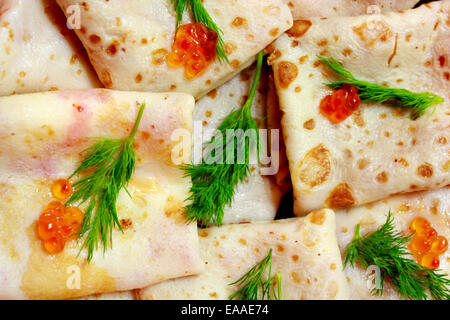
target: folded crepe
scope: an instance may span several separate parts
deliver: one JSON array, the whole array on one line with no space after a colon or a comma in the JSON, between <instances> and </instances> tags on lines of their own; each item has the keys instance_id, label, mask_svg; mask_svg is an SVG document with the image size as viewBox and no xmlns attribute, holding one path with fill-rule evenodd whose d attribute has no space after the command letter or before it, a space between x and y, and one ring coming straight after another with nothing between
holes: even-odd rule
<instances>
[{"instance_id":1,"label":"folded crepe","mask_svg":"<svg viewBox=\"0 0 450 320\"><path fill-rule=\"evenodd\" d=\"M449 92L450 88L449 73L450 27L448 23L450 1L439 1L400 13L388 13L366 16L303 20L296 21L293 28L275 42L269 62L273 65L277 90L283 115L282 123L294 192L295 212L299 216L311 210L324 207L335 208L364 204L395 194L442 187L450 183L450 164L448 147L450 118ZM404 88L417 92L428 91L444 97L445 102L427 110L421 117L414 121L410 119L410 112L405 109L372 103L363 103L358 111L339 124L334 124L319 113L320 100L333 91L323 84L338 79L335 73L319 61L316 55L335 58L358 79L365 80L395 88Z\"/></svg>"},{"instance_id":2,"label":"folded crepe","mask_svg":"<svg viewBox=\"0 0 450 320\"><path fill-rule=\"evenodd\" d=\"M56 3L51 0L2 0L0 4L0 43L2 44L0 52L0 97L17 93L27 93L63 89L76 89L102 87L91 65L81 43L73 31L67 28L65 16Z\"/></svg>"},{"instance_id":3,"label":"folded crepe","mask_svg":"<svg viewBox=\"0 0 450 320\"><path fill-rule=\"evenodd\" d=\"M136 300L136 296L134 290L131 291L115 292L111 293L99 294L97 294L79 298L75 300Z\"/></svg>"},{"instance_id":4,"label":"folded crepe","mask_svg":"<svg viewBox=\"0 0 450 320\"><path fill-rule=\"evenodd\" d=\"M238 280L269 253L272 248L272 275L276 272L280 272L281 278L282 299L288 300L305 299L347 299L349 294L342 268L342 264L335 236L335 217L333 211L329 210L314 211L306 217L263 222L215 227L199 230L200 250L204 260L205 271L197 276L187 277L163 282L138 291L138 298L145 299L217 299L226 300L232 294L241 289L236 285L228 285Z\"/></svg>"},{"instance_id":5,"label":"folded crepe","mask_svg":"<svg viewBox=\"0 0 450 320\"><path fill-rule=\"evenodd\" d=\"M448 227L450 220L449 214L450 210L450 187L431 191L411 193L406 195L399 195L367 205L347 210L340 210L336 212L336 231L339 247L343 254L347 246L352 240L357 223L361 225L360 234L362 235L373 232L378 229L385 223L389 210L391 211L396 231L404 235L411 234L409 227L412 220L418 216L426 218L430 222L431 226L437 230L438 234L450 239L450 231ZM384 291L382 296L374 296L370 294L371 284L367 284L370 273L357 264L354 268L349 265L344 269L350 289L350 295L351 299L400 299L401 297L389 281L385 281ZM444 254L440 255L440 264L438 272L450 275L450 254L448 250Z\"/></svg>"},{"instance_id":6,"label":"folded crepe","mask_svg":"<svg viewBox=\"0 0 450 320\"><path fill-rule=\"evenodd\" d=\"M188 197L189 182L172 162L172 149L190 155L190 140L181 145L170 137L177 128L191 133L194 99L187 94L170 93L166 94L121 92L99 89L95 90L75 90L11 96L0 98L0 299L62 299L116 291L123 291L146 286L163 280L199 273L202 269L202 261L199 256L196 223L187 223L182 214L183 200ZM136 118L139 105L144 101L147 105L134 141L136 153L136 166L127 189L130 195L124 190L120 191L117 201L118 217L124 232L114 229L112 247L103 252L102 244L94 252L93 259L88 263L86 259L86 250L79 251L84 240L67 242L64 251L55 255L46 254L36 233L36 223L45 205L54 200L49 189L55 180L69 177L79 164L81 151L95 142L87 137L124 138L128 136ZM77 279L71 277L76 270L81 278L79 289L66 285Z\"/></svg>"},{"instance_id":7,"label":"folded crepe","mask_svg":"<svg viewBox=\"0 0 450 320\"><path fill-rule=\"evenodd\" d=\"M356 1L352 0L318 0L314 1L306 0L284 0L290 8L294 19L318 17L345 16L354 16L379 12L403 10L409 9L419 2L418 0L360 0Z\"/></svg>"},{"instance_id":8,"label":"folded crepe","mask_svg":"<svg viewBox=\"0 0 450 320\"><path fill-rule=\"evenodd\" d=\"M192 79L186 79L183 68L170 68L166 62L166 56L171 50L176 30L176 14L173 3L169 0L151 0L106 1L92 0L83 1L73 0L57 0L65 12L71 5L78 5L81 10L81 28L76 31L87 50L91 61L106 88L122 90L163 92L176 91L189 93L198 98L230 79L253 62L257 53L274 40L292 25L292 18L289 8L280 0L254 0L250 1L218 0L204 1L204 5L214 21L222 29L226 51L230 64L214 61L202 75ZM191 16L186 12L182 23L191 23Z\"/></svg>"},{"instance_id":9,"label":"folded crepe","mask_svg":"<svg viewBox=\"0 0 450 320\"><path fill-rule=\"evenodd\" d=\"M225 208L223 224L274 219L282 196L282 191L276 183L273 175L263 175L257 165L252 165L249 177L243 182L237 185L232 205ZM196 103L194 111L194 127L202 130L202 134L197 135L194 130L194 138L197 145L208 142L217 128L228 114L244 105L250 90L255 70L254 64L223 85L211 91ZM260 129L266 129L266 90L267 80L264 72L260 81L260 86L255 95L252 108L252 114ZM260 154L270 152L270 147L264 143ZM261 135L261 141L266 142L265 137ZM256 154L256 149L251 150Z\"/></svg>"}]
</instances>

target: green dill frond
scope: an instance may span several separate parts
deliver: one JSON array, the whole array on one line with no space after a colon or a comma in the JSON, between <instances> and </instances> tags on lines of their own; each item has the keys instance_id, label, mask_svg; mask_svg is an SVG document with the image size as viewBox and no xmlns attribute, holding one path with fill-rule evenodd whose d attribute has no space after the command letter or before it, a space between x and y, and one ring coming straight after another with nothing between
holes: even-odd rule
<instances>
[{"instance_id":1,"label":"green dill frond","mask_svg":"<svg viewBox=\"0 0 450 320\"><path fill-rule=\"evenodd\" d=\"M204 6L202 0L171 0L172 4L174 4L177 17L177 29L181 22L184 11L187 10L188 6L191 8L194 19L194 21L202 23L206 27L216 32L218 36L218 43L216 47L217 55L219 62L224 62L229 63L229 61L225 51L225 43L223 39L223 32L217 25L211 17Z\"/></svg>"},{"instance_id":2,"label":"green dill frond","mask_svg":"<svg viewBox=\"0 0 450 320\"><path fill-rule=\"evenodd\" d=\"M89 203L85 212L80 231L78 235L80 237L86 236L80 250L87 249L87 261L92 259L94 250L98 248L98 242L99 238L105 252L109 244L112 248L112 232L115 226L121 231L123 231L119 222L116 209L116 201L119 193L122 188L126 189L128 183L134 170L135 162L135 153L133 145L133 140L136 133L145 108L145 102L141 106L133 129L128 138L122 139L96 138L99 141L82 152L84 157L79 166L69 178L69 179L85 171L93 172L73 184L73 194L67 202L66 206L74 203L81 204L88 202Z\"/></svg>"},{"instance_id":3,"label":"green dill frond","mask_svg":"<svg viewBox=\"0 0 450 320\"><path fill-rule=\"evenodd\" d=\"M335 72L344 78L344 80L334 81L330 83L325 83L326 86L336 89L341 87L344 84L350 84L355 85L358 89L358 93L362 102L368 102L385 103L392 106L405 107L412 109L411 119L415 120L419 117L430 107L444 102L444 98L429 92L416 93L406 89L392 88L387 87L362 80L358 80L335 59L333 57L327 58L319 56L317 57Z\"/></svg>"},{"instance_id":4,"label":"green dill frond","mask_svg":"<svg viewBox=\"0 0 450 320\"><path fill-rule=\"evenodd\" d=\"M354 237L350 244L346 247L344 268L348 263L353 267L355 262L359 262L364 268L374 264L380 268L381 276L380 289L374 289L371 293L375 295L382 295L383 291L385 278L389 279L402 297L409 299L422 300L426 300L429 293L433 299L440 300L450 300L450 281L447 275L420 265L408 257L410 255L405 246L410 240L412 236L404 236L394 231L394 221L390 211L384 225L379 229L373 233L362 236L359 233L360 226L358 223Z\"/></svg>"},{"instance_id":5,"label":"green dill frond","mask_svg":"<svg viewBox=\"0 0 450 320\"><path fill-rule=\"evenodd\" d=\"M229 296L229 300L237 299L240 300L282 300L281 287L281 275L278 271L274 276L271 275L272 263L272 249L270 249L268 255L259 262L244 275L240 279L228 285L237 285L241 287L237 292ZM267 268L268 272L267 280L264 280ZM277 290L274 288L276 284Z\"/></svg>"},{"instance_id":6,"label":"green dill frond","mask_svg":"<svg viewBox=\"0 0 450 320\"><path fill-rule=\"evenodd\" d=\"M225 206L231 205L237 184L243 181L250 173L250 147L256 145L259 161L259 135L257 125L251 114L251 109L261 73L263 55L261 51L258 55L256 71L247 101L243 107L230 113L223 121L217 130L222 138L215 137L206 144L208 152L200 164L188 164L181 167L186 177L190 177L192 181L189 198L190 204L186 206L185 217L190 221L199 221L202 225L207 226L212 222L216 225L221 225L223 219ZM225 160L218 164L212 159L218 156L216 150L222 150ZM222 137L227 137L227 130L235 133L230 141ZM254 135L246 136L238 132L254 132ZM244 149L244 159L239 158Z\"/></svg>"}]
</instances>

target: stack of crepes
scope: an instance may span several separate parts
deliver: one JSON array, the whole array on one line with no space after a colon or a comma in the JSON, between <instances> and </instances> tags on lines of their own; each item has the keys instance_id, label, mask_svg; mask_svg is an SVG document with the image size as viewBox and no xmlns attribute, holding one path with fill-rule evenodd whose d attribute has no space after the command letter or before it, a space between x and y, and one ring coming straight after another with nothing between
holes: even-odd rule
<instances>
[{"instance_id":1,"label":"stack of crepes","mask_svg":"<svg viewBox=\"0 0 450 320\"><path fill-rule=\"evenodd\" d=\"M167 64L177 31L177 13L171 0L84 1L72 0L0 0L0 247L0 299L227 299L242 286L236 282L272 250L272 270L281 275L282 299L402 299L394 286L386 280L383 295L372 295L364 265L344 266L345 252L359 223L361 235L378 229L391 211L396 231L407 236L413 218L426 218L438 234L450 239L450 146L450 61L449 0L437 1L414 8L418 1L282 0L207 0L202 3L221 31L228 62L215 58L198 76L187 77L183 68ZM59 179L68 179L77 168L94 136L121 139L127 137L144 102L146 106L132 145L136 153L136 164L128 186L119 191L116 206L119 226L112 229L110 247L97 246L89 258L81 239L69 241L61 252L49 255L38 236L38 222L45 206L53 200L52 185ZM236 184L232 202L225 206L222 223L206 226L185 217L193 182L174 158L175 151L188 164L197 146L207 142L226 116L246 103L256 70L256 55L263 50L268 55L250 111L260 129L275 130L279 135L260 137L266 145L273 145L270 164L277 169L268 174L253 164L247 177ZM395 88L405 88L417 92L428 91L443 97L445 101L413 121L404 109L384 104L362 102L361 108L340 123L331 123L319 110L322 99L333 90L323 84L339 78L317 56L334 57L357 78ZM450 273L450 256L447 251L440 256L440 272ZM195 22L188 9L182 16L180 26ZM177 136L180 130L190 137L180 146Z\"/></svg>"}]
</instances>

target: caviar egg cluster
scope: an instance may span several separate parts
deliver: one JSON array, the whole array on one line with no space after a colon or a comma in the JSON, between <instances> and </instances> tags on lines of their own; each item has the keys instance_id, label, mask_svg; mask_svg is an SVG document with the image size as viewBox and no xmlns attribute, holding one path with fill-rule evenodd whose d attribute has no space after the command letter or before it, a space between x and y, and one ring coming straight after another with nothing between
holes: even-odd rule
<instances>
[{"instance_id":1,"label":"caviar egg cluster","mask_svg":"<svg viewBox=\"0 0 450 320\"><path fill-rule=\"evenodd\" d=\"M37 231L39 239L41 239L44 250L50 254L56 254L60 252L64 249L66 242L78 238L77 234L80 230L84 215L82 211L77 207L66 207L61 201L66 200L72 194L72 188L69 181L61 179L54 182L51 188L52 196L58 200L53 201L46 205L39 219L37 226Z\"/></svg>"},{"instance_id":2,"label":"caviar egg cluster","mask_svg":"<svg viewBox=\"0 0 450 320\"><path fill-rule=\"evenodd\" d=\"M329 119L329 121L336 124L343 121L347 118L355 111L359 108L361 103L360 98L358 94L358 90L356 86L349 84L344 84L340 89L336 90L331 94L324 97L320 104L320 111L322 115Z\"/></svg>"},{"instance_id":3,"label":"caviar egg cluster","mask_svg":"<svg viewBox=\"0 0 450 320\"><path fill-rule=\"evenodd\" d=\"M422 217L416 217L410 224L410 230L415 233L409 245L409 249L420 265L432 269L437 269L440 264L439 256L447 251L448 246L448 242L445 237L438 235L437 231L432 227L428 220Z\"/></svg>"},{"instance_id":4,"label":"caviar egg cluster","mask_svg":"<svg viewBox=\"0 0 450 320\"><path fill-rule=\"evenodd\" d=\"M176 33L173 45L172 46L172 50L167 57L168 66L175 67L185 66L185 74L187 78L193 78L201 74L212 62L215 58L217 53L216 48L218 41L218 34L214 31L197 22L197 23L186 24L179 27Z\"/></svg>"}]
</instances>

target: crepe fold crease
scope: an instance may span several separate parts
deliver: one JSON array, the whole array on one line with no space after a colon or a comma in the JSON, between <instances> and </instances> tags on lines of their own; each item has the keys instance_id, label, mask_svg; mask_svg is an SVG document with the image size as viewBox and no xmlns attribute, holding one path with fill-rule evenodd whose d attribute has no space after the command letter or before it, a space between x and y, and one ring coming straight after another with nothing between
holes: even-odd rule
<instances>
[{"instance_id":1,"label":"crepe fold crease","mask_svg":"<svg viewBox=\"0 0 450 320\"><path fill-rule=\"evenodd\" d=\"M250 173L247 179L236 186L234 199L231 205L225 207L223 224L256 221L265 221L274 219L280 203L283 190L276 182L273 175L266 175L256 163L252 163ZM201 134L194 133L195 144L201 145L209 141L223 120L231 112L243 106L247 99L255 71L255 64L253 64L220 87L213 90L196 102L194 113L194 131L201 128ZM266 102L267 74L263 71L253 102L252 115L261 130L267 130L266 113ZM260 134L261 143L260 156L271 156L272 146L268 144L271 132L267 131L267 135ZM275 154L271 159L274 172L278 172L277 163L273 163L279 154ZM252 156L256 159L256 148L251 148Z\"/></svg>"}]
</instances>

